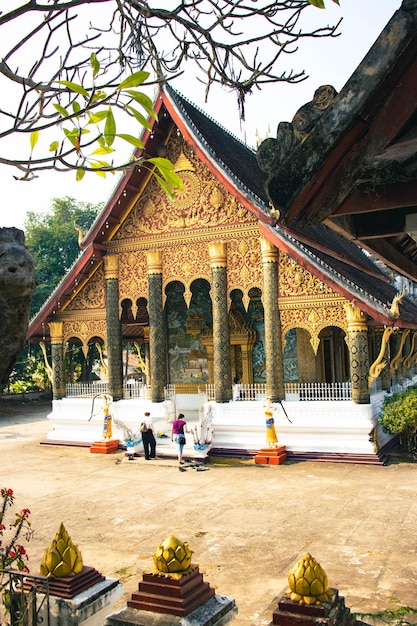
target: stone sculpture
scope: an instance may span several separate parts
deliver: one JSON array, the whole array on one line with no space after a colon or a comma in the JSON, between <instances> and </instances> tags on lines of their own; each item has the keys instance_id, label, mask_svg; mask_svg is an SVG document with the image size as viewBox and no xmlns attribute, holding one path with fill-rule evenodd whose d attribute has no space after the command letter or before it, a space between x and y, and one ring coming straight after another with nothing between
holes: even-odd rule
<instances>
[{"instance_id":1,"label":"stone sculpture","mask_svg":"<svg viewBox=\"0 0 417 626\"><path fill-rule=\"evenodd\" d=\"M33 260L25 245L25 237L22 230L13 227L0 228L0 352L1 356L0 371L0 385L6 385L10 374L24 345L29 321L31 297L35 288L35 270Z\"/></svg>"}]
</instances>

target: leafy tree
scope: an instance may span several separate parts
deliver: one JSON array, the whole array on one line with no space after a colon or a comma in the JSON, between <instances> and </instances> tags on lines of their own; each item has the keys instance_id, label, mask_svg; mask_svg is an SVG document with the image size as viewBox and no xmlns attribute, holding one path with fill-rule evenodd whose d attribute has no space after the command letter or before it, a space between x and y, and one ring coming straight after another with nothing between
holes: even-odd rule
<instances>
[{"instance_id":1,"label":"leafy tree","mask_svg":"<svg viewBox=\"0 0 417 626\"><path fill-rule=\"evenodd\" d=\"M72 198L66 197L61 199L57 198L53 199L50 212L42 213L28 212L24 225L26 236L26 244L34 260L37 285L32 300L32 314L36 313L55 287L67 272L80 253L79 239L86 233L93 222L101 206L82 202L77 202Z\"/></svg>"},{"instance_id":2,"label":"leafy tree","mask_svg":"<svg viewBox=\"0 0 417 626\"><path fill-rule=\"evenodd\" d=\"M138 164L158 169L160 182L168 191L181 183L166 158L150 158L142 153L143 146L131 129L136 122L141 129L149 128L148 117L155 117L151 99L142 90L147 86L169 80L194 64L208 90L215 83L236 91L243 118L245 97L256 87L273 82L298 83L307 77L304 71L282 70L278 61L297 50L297 42L304 38L334 37L337 33L334 25L304 31L302 18L313 6L324 7L324 0L259 0L255 3L244 0L188 0L175 3L164 0L160 3L137 0L57 0L43 3L39 0L28 0L17 7L12 3L0 12L1 43L0 84L3 102L0 108L0 162L17 167L20 179L31 180L39 171L54 169L59 171L76 170L79 180L87 170L103 175ZM115 148L121 140L138 150L132 159L115 162ZM25 158L21 153L19 137L25 137L28 148ZM118 131L122 117L128 121L128 132Z\"/></svg>"}]
</instances>

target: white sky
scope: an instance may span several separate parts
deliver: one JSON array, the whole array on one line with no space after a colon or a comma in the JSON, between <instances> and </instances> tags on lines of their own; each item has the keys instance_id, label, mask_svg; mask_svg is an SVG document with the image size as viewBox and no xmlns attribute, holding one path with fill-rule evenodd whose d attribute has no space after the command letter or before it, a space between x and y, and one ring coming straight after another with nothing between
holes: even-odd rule
<instances>
[{"instance_id":1,"label":"white sky","mask_svg":"<svg viewBox=\"0 0 417 626\"><path fill-rule=\"evenodd\" d=\"M392 15L401 6L401 0L340 0L341 8L327 0L328 9L324 10L310 8L315 20L319 19L322 25L333 24L342 16L341 35L338 39L318 39L304 44L295 55L289 56L289 62L294 69L307 71L309 79L297 85L277 84L263 87L261 91L257 90L246 99L246 123L240 124L235 94L217 89L209 94L208 103L204 103L204 87L195 78L192 67L173 83L173 87L236 135L254 146L258 137L276 136L276 129L280 121L290 121L299 107L312 99L314 91L322 84L331 84L339 91L357 67ZM92 174L77 183L73 172L65 173L43 172L38 179L28 182L14 180L13 176L17 172L12 168L0 164L0 185L2 200L0 227L14 226L23 229L27 211L48 212L52 198L70 196L79 201L94 202L107 201L118 180L118 175L107 175L106 179ZM8 95L3 92L0 97L4 99Z\"/></svg>"}]
</instances>

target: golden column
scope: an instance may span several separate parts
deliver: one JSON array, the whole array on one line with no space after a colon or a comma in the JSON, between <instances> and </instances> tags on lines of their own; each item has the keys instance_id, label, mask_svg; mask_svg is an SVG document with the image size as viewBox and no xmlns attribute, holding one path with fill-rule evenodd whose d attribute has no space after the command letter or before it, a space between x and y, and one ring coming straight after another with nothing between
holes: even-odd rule
<instances>
[{"instance_id":1,"label":"golden column","mask_svg":"<svg viewBox=\"0 0 417 626\"><path fill-rule=\"evenodd\" d=\"M119 317L119 290L118 267L118 257L115 255L109 255L104 257L104 268L106 292L106 312L107 334L108 374L108 392L112 396L114 401L120 400L123 396L123 374L121 325Z\"/></svg>"},{"instance_id":2,"label":"golden column","mask_svg":"<svg viewBox=\"0 0 417 626\"><path fill-rule=\"evenodd\" d=\"M347 318L347 333L350 358L351 384L352 400L358 404L368 404L370 400L368 381L369 366L368 343L368 332L367 315L363 312L353 303L348 303L344 306Z\"/></svg>"},{"instance_id":3,"label":"golden column","mask_svg":"<svg viewBox=\"0 0 417 626\"><path fill-rule=\"evenodd\" d=\"M160 250L150 250L146 254L148 269L148 300L149 322L149 366L151 390L151 398L152 402L160 402L164 401L164 390L167 383L167 343L162 300L162 254Z\"/></svg>"},{"instance_id":4,"label":"golden column","mask_svg":"<svg viewBox=\"0 0 417 626\"><path fill-rule=\"evenodd\" d=\"M232 397L231 355L229 318L227 296L227 246L225 242L213 242L209 244L209 254L211 263L212 279L213 334L213 369L215 389L215 402L222 403L230 401Z\"/></svg>"},{"instance_id":5,"label":"golden column","mask_svg":"<svg viewBox=\"0 0 417 626\"><path fill-rule=\"evenodd\" d=\"M53 399L60 399L66 396L65 373L64 348L63 339L63 322L49 322L51 342L52 368L52 385Z\"/></svg>"},{"instance_id":6,"label":"golden column","mask_svg":"<svg viewBox=\"0 0 417 626\"><path fill-rule=\"evenodd\" d=\"M283 360L282 339L280 316L278 305L278 270L279 254L277 248L262 236L260 240L262 257L264 286L263 300L264 308L265 340L266 378L266 395L271 397L272 402L276 402L285 399L285 394Z\"/></svg>"}]
</instances>

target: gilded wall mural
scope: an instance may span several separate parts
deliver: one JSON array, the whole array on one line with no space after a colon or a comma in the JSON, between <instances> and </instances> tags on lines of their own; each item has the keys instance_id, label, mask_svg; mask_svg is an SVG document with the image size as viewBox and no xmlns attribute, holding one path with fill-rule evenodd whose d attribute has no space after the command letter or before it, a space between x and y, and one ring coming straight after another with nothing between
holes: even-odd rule
<instances>
[{"instance_id":1,"label":"gilded wall mural","mask_svg":"<svg viewBox=\"0 0 417 626\"><path fill-rule=\"evenodd\" d=\"M208 368L206 350L200 339L201 334L208 328L212 329L212 310L209 292L210 286L207 280L195 280L191 286L192 298L188 309L184 296L184 285L179 281L172 281L166 288L166 301L165 308L167 323L168 351L169 381L175 384L204 384L208 382Z\"/></svg>"}]
</instances>

